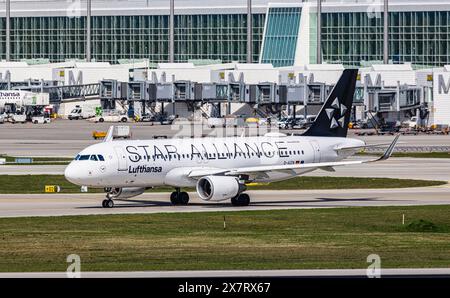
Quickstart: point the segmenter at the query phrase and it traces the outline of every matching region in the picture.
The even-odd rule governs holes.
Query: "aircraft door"
[[[118,171],[125,171],[128,169],[127,162],[127,156],[123,148],[121,147],[114,147],[115,152],[118,159]]]
[[[318,142],[316,141],[310,141],[310,143],[312,147],[314,155],[314,163],[319,163],[321,160],[320,146]]]

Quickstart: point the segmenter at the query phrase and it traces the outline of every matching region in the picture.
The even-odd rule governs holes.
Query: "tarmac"
[[[190,193],[191,200],[188,206],[172,206],[169,200],[169,193],[146,193],[140,196],[126,200],[115,200],[115,208],[101,208],[101,202],[105,197],[103,193],[92,194],[0,194],[0,218],[13,217],[31,217],[54,216],[85,215],[130,214],[170,213],[179,212],[212,212],[264,210],[299,209],[326,208],[397,206],[444,205],[450,205],[450,187],[446,185],[436,187],[397,189],[328,190],[305,190],[249,191],[252,201],[249,207],[233,207],[228,201],[222,202],[204,202],[194,193]]]

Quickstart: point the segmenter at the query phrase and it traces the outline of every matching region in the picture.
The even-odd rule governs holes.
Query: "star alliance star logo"
[[[325,110],[327,114],[329,119],[331,120],[330,129],[335,129],[333,128],[341,127],[343,128],[345,124],[345,114],[347,110],[346,106],[342,104],[340,104],[338,98],[336,98],[331,105],[331,108],[329,108]]]

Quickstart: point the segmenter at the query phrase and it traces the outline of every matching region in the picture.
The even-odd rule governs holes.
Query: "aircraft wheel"
[[[248,194],[242,193],[244,194],[239,194],[239,195],[231,199],[231,202],[233,206],[248,206],[250,202],[250,198]]]
[[[114,203],[113,200],[108,199],[104,199],[106,200],[103,200],[102,205],[103,208],[112,208],[114,207]]]
[[[187,192],[180,192],[178,196],[178,203],[181,205],[188,205],[189,201],[189,196]]]
[[[112,200],[108,200],[107,203],[107,207],[109,208],[113,208],[114,206],[114,201]]]
[[[178,197],[177,192],[172,192],[170,196],[170,200],[173,205],[177,205],[179,204],[179,200]]]

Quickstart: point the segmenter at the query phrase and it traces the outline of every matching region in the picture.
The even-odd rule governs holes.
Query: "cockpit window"
[[[105,161],[103,155],[77,155],[75,158],[76,161],[84,161],[88,160],[95,161]]]

